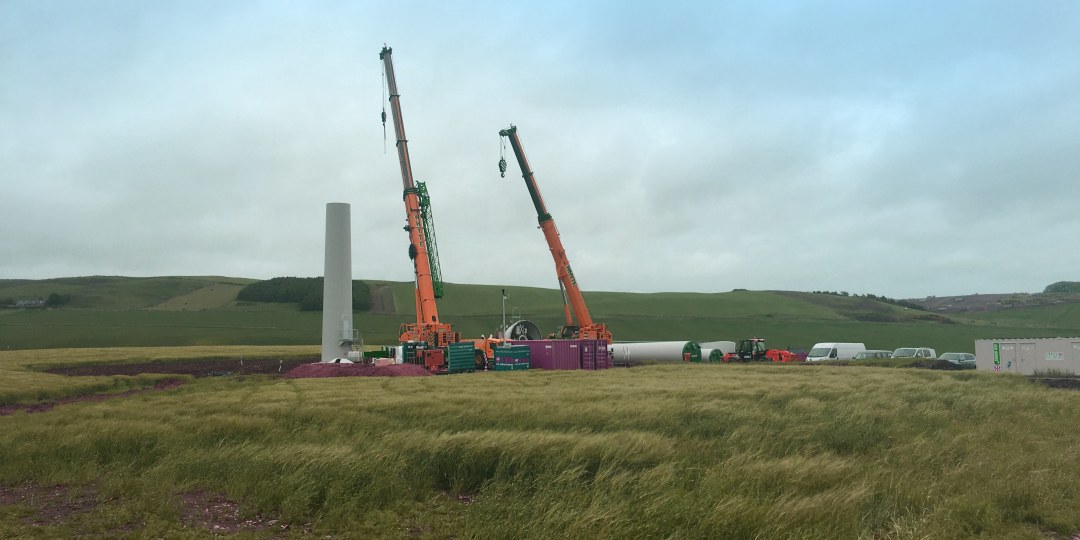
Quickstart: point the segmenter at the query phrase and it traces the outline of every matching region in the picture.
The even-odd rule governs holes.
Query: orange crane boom
[[[543,201],[518,136],[516,126],[511,125],[508,129],[500,130],[500,136],[508,138],[518,163],[537,214],[539,224],[553,257],[559,282],[564,295],[564,311],[567,300],[577,322],[576,326],[567,309],[566,312],[567,325],[560,331],[560,337],[567,338],[593,339],[604,340],[611,344],[611,333],[607,330],[606,325],[594,322],[590,315],[585,301],[572,270],[555,224]]]
[[[407,224],[404,228],[409,234],[409,256],[414,265],[415,283],[416,323],[401,325],[400,342],[417,341],[427,342],[431,347],[444,347],[448,344],[460,341],[460,335],[453,331],[450,324],[440,322],[436,302],[436,296],[429,256],[429,240],[425,234],[425,223],[418,189],[414,181],[404,126],[401,114],[400,97],[397,89],[392,60],[392,48],[384,46],[379,56],[384,65],[396,139],[396,144],[404,189],[403,196],[406,212]]]

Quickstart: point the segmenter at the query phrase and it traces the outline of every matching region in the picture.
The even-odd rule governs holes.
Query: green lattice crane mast
[[[435,235],[434,220],[430,202],[430,197],[424,182],[417,181],[419,204],[424,231],[424,236],[427,240],[428,248],[427,252],[434,296],[437,300],[443,297],[444,289],[438,255],[437,240]]]
[[[571,268],[557,229],[551,215],[547,210],[536,183],[534,175],[529,165],[518,136],[516,127],[512,125],[507,129],[501,130],[499,135],[509,139],[537,214],[538,221],[554,260],[559,282],[564,295],[564,308],[566,323],[557,333],[555,337],[566,339],[594,339],[612,342],[612,336],[604,324],[594,322],[590,315],[581,291]],[[500,161],[500,171],[505,173],[505,162]],[[574,317],[570,317],[572,308]]]
[[[460,341],[460,334],[454,332],[450,324],[440,322],[435,298],[441,297],[442,284],[439,279],[439,294],[436,293],[437,253],[434,243],[434,233],[431,221],[430,201],[425,184],[414,182],[406,137],[401,113],[400,96],[397,89],[392,60],[392,49],[384,46],[380,54],[380,59],[383,63],[388,90],[396,140],[396,144],[404,189],[403,198],[405,204],[407,224],[404,228],[409,234],[409,256],[414,266],[415,284],[416,322],[400,325],[400,342],[426,342],[429,347],[440,348]]]

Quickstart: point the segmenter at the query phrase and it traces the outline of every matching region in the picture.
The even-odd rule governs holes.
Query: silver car
[[[934,359],[937,357],[934,349],[926,347],[903,347],[901,348],[897,348],[891,355],[892,358],[917,358]]]
[[[891,357],[891,351],[883,350],[869,350],[856,353],[853,358],[855,360],[882,359],[887,359]]]

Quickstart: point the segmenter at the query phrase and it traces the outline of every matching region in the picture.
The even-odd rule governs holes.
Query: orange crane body
[[[437,307],[422,213],[417,189],[413,177],[406,136],[401,114],[400,97],[397,90],[392,60],[392,49],[385,46],[379,54],[385,70],[402,179],[404,188],[403,194],[407,223],[405,229],[409,234],[410,245],[409,254],[414,266],[415,288],[416,322],[400,325],[400,342],[427,342],[430,347],[441,347],[460,341],[460,335],[454,332],[450,324],[440,322]]]
[[[567,322],[561,337],[604,340],[611,344],[613,338],[604,324],[597,323],[592,320],[585,301],[572,270],[558,231],[550,213],[548,213],[519,139],[516,127],[512,125],[507,129],[501,130],[500,135],[508,138],[510,142],[538,216],[538,221],[554,261],[559,282],[564,295],[564,311]],[[574,317],[578,323],[575,330]]]

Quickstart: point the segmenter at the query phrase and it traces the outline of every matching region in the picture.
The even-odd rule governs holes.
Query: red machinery
[[[412,342],[425,342],[428,348],[424,350],[423,363],[434,370],[443,363],[443,347],[460,341],[460,334],[453,331],[450,324],[440,322],[435,299],[441,296],[441,281],[439,277],[437,251],[426,188],[423,183],[414,183],[396,83],[391,56],[392,49],[384,46],[380,54],[380,59],[384,64],[396,139],[396,143],[404,189],[403,195],[406,211],[407,224],[404,228],[409,234],[409,256],[414,265],[415,283],[416,322],[401,324],[399,340],[403,343]],[[387,119],[383,112],[383,123]]]
[[[590,317],[585,301],[576,281],[556,227],[551,215],[547,211],[536,184],[533,173],[528,163],[517,134],[517,128],[512,125],[507,129],[500,130],[500,136],[508,138],[519,165],[527,188],[537,213],[538,221],[554,259],[558,278],[563,295],[564,307],[566,322],[553,337],[561,339],[589,339],[604,340],[611,344],[612,337],[605,324],[595,323]],[[500,171],[505,173],[505,161],[500,161]],[[573,318],[577,319],[576,325]]]

